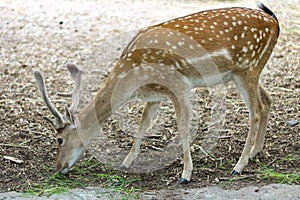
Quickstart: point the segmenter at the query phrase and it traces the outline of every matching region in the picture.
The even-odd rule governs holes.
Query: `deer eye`
[[[57,141],[59,145],[62,145],[63,143],[63,139],[62,138],[58,138]]]

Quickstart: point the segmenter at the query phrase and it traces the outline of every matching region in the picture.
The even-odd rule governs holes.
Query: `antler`
[[[34,70],[34,76],[36,80],[39,90],[43,99],[43,100],[52,114],[55,116],[55,119],[51,119],[47,118],[46,119],[52,123],[52,124],[56,129],[63,128],[65,124],[63,117],[63,115],[57,111],[57,110],[52,103],[48,96],[47,90],[46,90],[44,77],[41,72],[40,70]]]
[[[50,119],[46,118],[47,120],[51,122],[56,129],[63,128],[65,125],[65,120],[67,120],[71,123],[73,124],[74,123],[73,119],[73,115],[77,108],[79,104],[80,98],[81,75],[83,71],[73,63],[67,63],[66,66],[72,77],[74,81],[74,85],[73,89],[71,93],[58,93],[58,95],[63,96],[72,97],[72,103],[70,107],[68,109],[67,105],[65,109],[67,111],[66,112],[64,116],[58,112],[51,102],[51,100],[49,99],[45,85],[45,81],[43,76],[40,70],[34,70],[34,76],[36,80],[39,89],[42,97],[45,103],[50,111],[55,117],[55,119]]]

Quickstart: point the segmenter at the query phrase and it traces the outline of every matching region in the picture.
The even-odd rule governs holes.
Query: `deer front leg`
[[[188,134],[182,134],[181,132],[181,136],[183,151],[183,155],[184,167],[182,175],[182,177],[178,180],[178,184],[186,184],[190,182],[193,168],[192,158],[191,156],[189,140]]]
[[[145,132],[149,126],[149,125],[151,121],[156,115],[157,110],[159,107],[160,102],[146,102],[143,111],[142,116],[140,122],[140,127],[138,132],[135,138],[131,149],[129,153],[125,159],[120,167],[121,169],[126,170],[130,167],[134,160],[138,157],[140,146],[142,142],[144,135]]]

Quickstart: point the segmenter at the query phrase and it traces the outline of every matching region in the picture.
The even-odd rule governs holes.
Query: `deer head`
[[[66,67],[74,81],[74,87],[71,93],[57,93],[61,96],[72,97],[72,103],[70,107],[65,106],[65,113],[61,114],[54,106],[51,101],[48,95],[45,85],[45,80],[40,70],[34,70],[34,76],[42,98],[48,108],[55,118],[51,119],[45,117],[46,120],[50,122],[57,131],[57,137],[56,135],[58,149],[57,162],[57,171],[58,171],[64,174],[68,172],[71,168],[80,158],[84,154],[85,148],[76,130],[77,127],[76,122],[76,117],[75,112],[79,104],[80,98],[80,94],[81,76],[83,71],[78,67],[71,63],[67,63]]]

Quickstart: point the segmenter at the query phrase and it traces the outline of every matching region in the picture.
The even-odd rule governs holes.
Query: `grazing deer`
[[[233,175],[241,173],[243,169],[256,154],[262,151],[271,103],[271,98],[259,82],[260,74],[270,56],[279,36],[279,24],[276,15],[261,3],[258,3],[259,9],[253,9],[237,7],[209,10],[174,19],[160,24],[148,27],[140,31],[126,47],[106,81],[98,91],[93,100],[78,114],[74,114],[79,103],[80,95],[80,85],[82,70],[70,62],[66,66],[74,80],[74,90],[66,96],[72,96],[72,106],[66,107],[64,116],[58,112],[51,102],[46,92],[44,77],[38,69],[33,72],[43,100],[56,119],[48,119],[58,132],[57,137],[58,149],[57,170],[64,174],[69,172],[72,166],[78,161],[93,138],[99,131],[96,124],[100,124],[111,115],[113,111],[121,106],[132,97],[136,96],[146,101],[141,120],[139,132],[143,133],[147,128],[151,120],[149,112],[154,112],[159,106],[159,102],[167,98],[171,100],[175,108],[177,124],[182,144],[184,165],[182,176],[177,183],[182,184],[190,182],[193,167],[189,141],[189,125],[191,113],[190,108],[190,90],[197,87],[213,86],[222,82],[226,83],[232,80],[241,94],[249,110],[250,128],[243,151],[239,160],[231,173]],[[132,148],[120,167],[129,168],[133,161],[137,158],[142,138],[135,138]],[[85,136],[84,142],[78,135],[76,129],[83,131]]]

